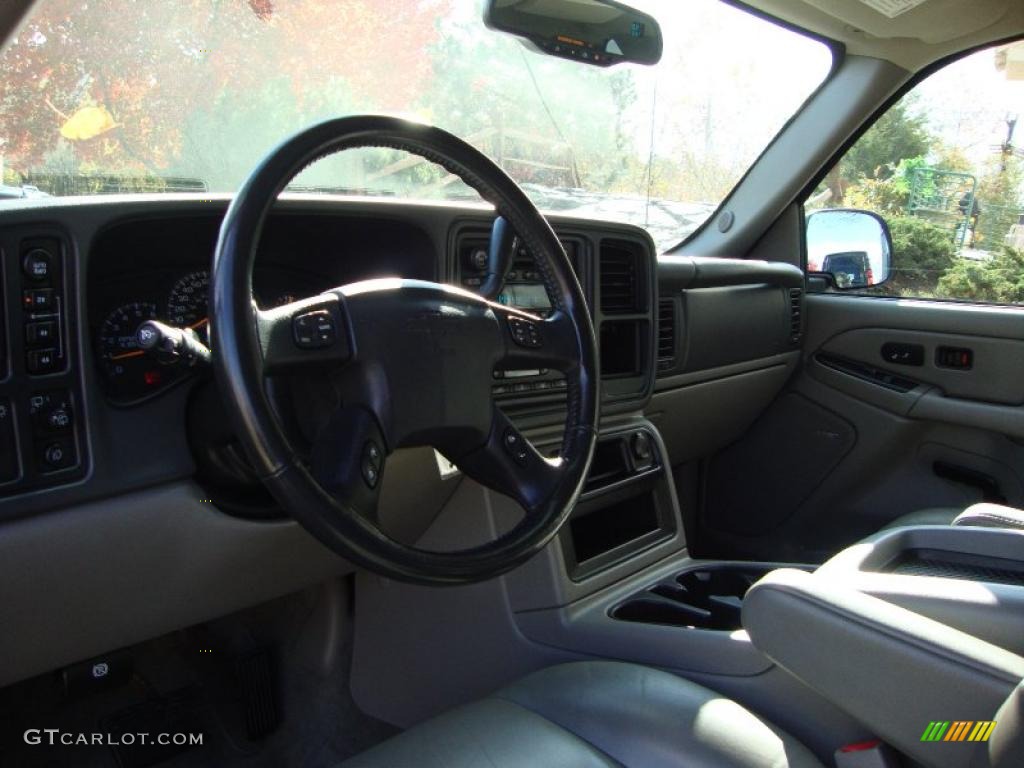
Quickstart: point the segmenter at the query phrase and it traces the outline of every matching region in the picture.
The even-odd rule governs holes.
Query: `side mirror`
[[[661,59],[663,43],[660,27],[654,17],[611,0],[488,0],[484,10],[484,22],[489,28],[517,36],[538,52],[604,67],[625,62],[653,65]]]
[[[838,289],[861,288],[880,285],[890,278],[893,247],[888,226],[882,217],[869,211],[849,209],[831,209],[812,212],[807,216],[806,233],[808,273],[825,273],[831,276],[832,284]]]

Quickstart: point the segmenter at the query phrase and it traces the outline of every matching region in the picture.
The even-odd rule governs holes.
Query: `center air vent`
[[[675,365],[676,347],[676,304],[674,298],[664,298],[659,301],[658,310],[658,333],[657,362],[659,371],[671,369]]]
[[[638,254],[629,244],[616,241],[604,241],[600,249],[600,309],[606,315],[635,313],[641,311],[640,303]]]
[[[794,288],[789,290],[790,304],[790,337],[792,342],[799,342],[802,334],[802,314],[803,290],[799,288]]]

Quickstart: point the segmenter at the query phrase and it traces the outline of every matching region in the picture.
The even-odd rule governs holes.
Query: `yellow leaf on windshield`
[[[116,127],[116,123],[108,111],[102,106],[87,106],[79,109],[65,121],[60,130],[61,135],[68,140],[81,141],[91,139]]]

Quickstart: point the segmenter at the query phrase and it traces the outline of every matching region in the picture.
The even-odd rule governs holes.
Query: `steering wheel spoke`
[[[324,294],[266,310],[255,310],[264,372],[270,374],[311,366],[328,366],[344,363],[353,356],[347,320],[340,298],[334,294]]]
[[[561,460],[546,458],[527,440],[497,405],[493,405],[491,434],[485,445],[456,462],[457,466],[471,478],[482,484],[514,499],[530,514],[538,512],[557,486],[561,473]]]
[[[502,365],[507,368],[539,369],[548,368],[567,374],[578,365],[577,351],[579,342],[574,324],[564,312],[560,310],[545,318],[510,309],[499,314],[504,328],[505,350]]]

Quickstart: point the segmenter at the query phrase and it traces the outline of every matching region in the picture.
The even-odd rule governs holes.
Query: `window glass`
[[[662,249],[675,245],[707,218],[779,130],[828,74],[833,60],[828,46],[716,0],[631,0],[660,21],[665,55],[655,67],[625,64],[604,69],[540,55],[513,38],[484,27],[480,0],[55,0],[37,0],[22,28],[0,54],[0,156],[7,197],[22,196],[27,185],[49,195],[193,191],[234,192],[264,153],[291,134],[325,117],[382,112],[409,116],[445,128],[472,143],[498,162],[543,209],[645,226]],[[437,167],[384,148],[348,153],[315,165],[294,184],[306,192],[477,201],[476,193]]]
[[[920,83],[877,121],[836,165],[806,203],[807,212],[833,208],[856,208],[878,213],[887,220],[893,240],[891,277],[882,284],[856,290],[878,295],[1017,304],[1024,304],[1024,130],[1018,119],[1024,114],[1024,42],[974,53],[946,67]],[[808,271],[823,271],[823,256],[808,247]]]

